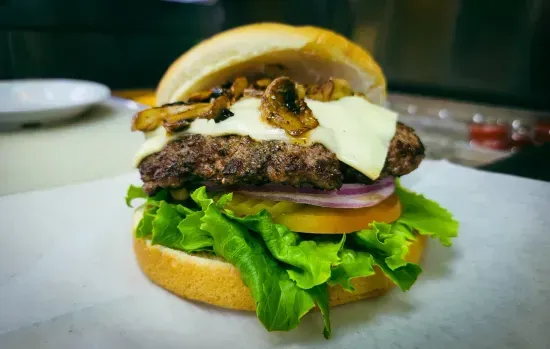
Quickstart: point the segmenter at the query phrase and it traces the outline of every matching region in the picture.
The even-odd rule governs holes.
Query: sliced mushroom
[[[295,83],[287,77],[280,77],[276,79],[267,87],[262,99],[260,108],[262,117],[269,123],[274,126],[284,129],[286,133],[294,137],[302,135],[306,132],[318,126],[318,122],[303,99],[300,99]]]
[[[201,91],[193,93],[189,96],[188,101],[192,103],[203,102],[209,102],[213,98],[217,98],[222,96],[226,96],[230,98],[233,102],[237,100],[242,96],[244,91],[248,85],[248,80],[244,77],[237,77],[232,83],[230,82],[225,83],[219,86],[217,86],[208,91]]]
[[[167,116],[164,120],[163,126],[164,126],[166,130],[173,133],[182,131],[189,127],[192,121],[197,118],[209,112],[210,108],[210,104],[206,103],[197,103],[190,105],[189,109],[180,113]]]
[[[131,129],[133,131],[141,131],[146,132],[155,130],[160,124],[162,120],[159,114],[163,112],[160,111],[154,108],[150,109],[147,109],[135,114],[132,120]]]
[[[299,100],[300,99],[304,99],[306,96],[306,90],[305,86],[300,84],[296,84],[296,88]]]
[[[194,119],[199,118],[213,119],[218,122],[227,118],[233,115],[229,110],[230,102],[229,98],[224,95],[214,99],[209,103],[187,103],[179,102],[145,110],[135,115],[132,122],[132,130],[135,131],[137,130],[145,132],[154,130],[162,124],[168,132],[178,132],[186,129]]]
[[[228,96],[222,96],[212,100],[210,104],[203,103],[199,103],[191,105],[191,108],[181,113],[170,116],[164,120],[164,128],[170,132],[179,132],[185,130],[193,120],[198,118],[213,119],[217,122],[224,120],[233,115],[229,110],[230,102]]]
[[[353,91],[346,80],[340,79],[331,78],[323,83],[319,85],[314,85],[309,87],[306,93],[306,95],[308,98],[320,101],[330,101],[337,100],[343,97],[353,95]]]
[[[189,96],[188,100],[190,103],[207,102],[210,100],[212,93],[212,91],[200,91],[198,92],[193,93]]]
[[[243,96],[246,97],[251,97],[255,98],[260,97],[264,94],[265,89],[266,89],[272,81],[272,79],[268,78],[262,78],[249,85],[244,91]]]
[[[166,104],[160,107],[157,107],[144,110],[136,114],[133,118],[131,127],[132,131],[140,131],[145,132],[152,131],[159,127],[164,120],[171,115],[175,115],[186,111],[193,106],[187,103],[179,102],[170,104]]]
[[[192,93],[188,98],[188,102],[192,103],[209,102],[213,98],[217,98],[221,96],[229,96],[230,94],[229,90],[220,86],[219,86],[207,91],[201,91]]]
[[[235,79],[230,89],[231,98],[233,102],[234,102],[243,96],[244,90],[247,88],[248,84],[248,80],[244,77],[237,77],[239,78]]]
[[[203,118],[216,120],[221,117],[223,116],[225,110],[229,111],[230,101],[228,97],[226,96],[221,96],[212,101],[211,106],[209,111]]]
[[[224,109],[223,109],[220,115],[214,119],[215,123],[219,123],[219,122],[223,121],[232,116],[235,114],[228,109],[226,108]]]
[[[255,89],[253,88],[248,88],[244,90],[243,96],[246,97],[256,97],[254,98],[262,97],[264,93],[264,91]]]
[[[257,80],[254,84],[255,86],[253,87],[256,87],[260,89],[265,89],[272,81],[272,79],[268,78],[264,78]]]
[[[329,81],[332,81],[334,87],[331,96],[331,100],[337,100],[344,97],[353,95],[353,91],[351,87],[347,81],[343,79],[330,78]]]

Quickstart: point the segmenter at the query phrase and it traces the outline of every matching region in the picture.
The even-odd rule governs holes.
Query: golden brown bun
[[[255,303],[251,296],[249,289],[242,283],[239,271],[235,267],[219,258],[208,254],[198,255],[190,255],[186,253],[157,245],[151,245],[150,240],[134,238],[134,249],[138,263],[143,272],[156,284],[181,297],[226,308],[251,311],[255,311]],[[370,277],[357,278],[351,281],[357,290],[353,293],[346,292],[339,286],[329,288],[331,306],[343,304],[366,298],[382,295],[391,289],[395,285],[375,266],[376,273]],[[417,263],[420,259],[426,243],[426,236],[420,236],[409,247],[409,254],[406,259],[411,262]],[[137,222],[141,217],[141,213],[137,211],[134,218]]]
[[[371,102],[381,104],[385,102],[386,84],[382,71],[369,53],[346,38],[331,31],[315,27],[298,27],[275,23],[260,23],[235,28],[218,34],[190,49],[173,62],[164,75],[156,91],[156,101],[157,105],[178,101],[185,101],[191,93],[212,88],[237,76],[247,75],[263,71],[265,64],[281,64],[288,68],[284,74],[303,83],[317,82],[330,77],[346,79],[351,85],[355,92],[364,93]]]

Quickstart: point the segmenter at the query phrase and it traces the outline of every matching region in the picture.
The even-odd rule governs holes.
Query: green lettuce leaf
[[[390,268],[386,263],[384,256],[374,254],[373,256],[375,264],[378,265],[385,274],[388,277],[403,291],[409,290],[416,281],[418,277],[422,271],[422,269],[419,265],[412,263],[407,263],[404,265],[394,269]]]
[[[459,225],[458,221],[454,219],[451,213],[434,201],[427,199],[423,195],[412,192],[404,188],[397,181],[396,192],[402,204],[402,213],[398,222],[405,225],[423,235],[430,235],[438,238],[443,245],[447,246],[451,246],[451,238],[457,237]]]
[[[154,206],[146,206],[144,210],[143,216],[138,225],[135,234],[137,238],[143,238],[147,236],[151,235],[153,227],[153,221],[155,218],[158,207]]]
[[[208,196],[205,187],[201,187],[197,189],[192,193],[191,192],[191,197],[195,203],[196,203],[200,206],[204,213],[214,202],[214,200]],[[231,201],[233,196],[232,193],[225,193],[217,200],[225,205],[227,202]]]
[[[372,254],[373,260],[390,279],[404,291],[409,290],[416,280],[422,269],[419,265],[405,261],[405,258],[409,251],[409,245],[414,238],[414,234],[406,226],[396,223],[392,224],[373,222],[368,228],[353,234],[354,242],[358,248]]]
[[[125,201],[127,206],[131,207],[132,202],[136,199],[146,199],[146,202],[143,208],[143,216],[138,224],[136,229],[135,234],[137,238],[142,238],[151,235],[153,227],[152,223],[156,215],[159,203],[153,198],[148,197],[148,195],[143,191],[142,187],[138,186],[130,185],[127,190]]]
[[[198,188],[191,196],[203,209],[204,215],[201,219],[202,223],[200,228],[210,233],[213,238],[213,247],[216,254],[222,257],[238,269],[244,284],[250,289],[252,296],[256,303],[256,312],[259,319],[268,331],[285,331],[295,328],[301,319],[316,303],[324,307],[328,302],[328,293],[323,294],[318,290],[305,290],[300,288],[292,281],[284,268],[271,255],[261,240],[252,235],[246,227],[233,221],[219,211],[212,199],[208,198],[204,188]],[[330,328],[326,328],[325,333],[330,334]]]
[[[406,261],[405,258],[409,251],[409,245],[416,239],[415,232],[424,235],[430,235],[438,238],[442,244],[447,246],[451,245],[451,238],[456,237],[458,232],[458,223],[447,210],[441,207],[435,202],[426,198],[422,195],[411,192],[401,186],[397,180],[396,192],[400,199],[402,206],[402,213],[398,220],[391,224],[374,222],[368,228],[353,234],[353,249],[371,254],[374,262],[401,290],[406,291],[412,286],[422,271],[421,266]],[[347,270],[343,271],[349,263],[342,262],[333,272],[330,283],[338,281],[341,285],[349,286],[341,280],[351,273]]]
[[[366,229],[364,229],[354,234],[355,242],[361,246],[367,251],[373,251],[381,255],[385,256],[385,262],[391,269],[395,269],[406,264],[405,258],[408,252],[408,246],[410,243],[408,234],[403,234],[399,229],[394,229],[394,225],[385,223],[374,222]]]
[[[326,339],[329,339],[331,335],[330,310],[329,299],[329,293],[328,288],[326,284],[322,285],[318,285],[307,291],[312,295],[314,300],[321,312],[323,316],[324,326],[323,334]]]
[[[332,286],[337,284],[341,285],[343,289],[349,292],[356,291],[351,281],[353,278],[364,277],[372,275],[375,273],[373,256],[369,253],[364,251],[356,251],[352,249],[344,247],[340,252],[341,263],[332,270],[331,276],[327,283]]]
[[[154,218],[152,222],[152,244],[157,244],[171,248],[188,252],[204,251],[212,250],[213,241],[211,235],[200,228],[202,215],[203,217],[205,213],[201,211],[195,212],[180,205],[171,204],[161,201]]]
[[[229,214],[228,217],[232,220],[241,224],[260,235],[271,253],[276,259],[292,266],[288,271],[290,278],[295,281],[300,288],[308,289],[326,282],[331,277],[331,267],[339,263],[340,259],[338,254],[342,247],[345,240],[345,233],[337,241],[326,239],[312,240],[308,240],[301,238],[300,234],[290,231],[286,226],[273,223],[270,213],[266,210],[263,210],[257,214],[240,218]]]
[[[189,252],[204,250],[211,250],[212,240],[210,235],[199,229],[200,224],[200,220],[186,217],[195,213],[193,210],[178,204],[170,204],[166,202],[169,196],[168,191],[163,190],[150,197],[145,193],[141,187],[130,185],[127,191],[126,200],[126,205],[131,206],[132,201],[136,199],[146,199],[143,209],[143,216],[137,226],[135,234],[137,238],[143,238],[148,236],[152,236],[152,243]]]
[[[176,211],[175,205],[171,205],[164,201],[161,201],[152,224],[153,227],[152,232],[152,244],[159,244],[167,247],[171,247],[175,245],[179,239],[180,235],[177,226],[183,218],[177,210]]]
[[[127,206],[130,207],[133,200],[141,198],[143,199],[147,199],[149,197],[148,196],[142,188],[141,186],[130,185],[127,190],[127,195],[126,193],[125,201]]]
[[[203,251],[211,251],[213,246],[213,239],[210,233],[201,229],[199,225],[203,224],[201,220],[205,212],[199,211],[186,215],[188,216],[179,223],[178,228],[181,235],[181,240],[178,242],[181,249],[188,252]]]

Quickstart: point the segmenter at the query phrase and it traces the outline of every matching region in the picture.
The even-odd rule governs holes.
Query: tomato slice
[[[397,195],[394,193],[385,200],[375,206],[355,209],[328,208],[306,205],[295,211],[284,213],[273,218],[274,222],[285,225],[291,230],[297,232],[310,233],[333,234],[351,233],[366,228],[372,221],[390,223],[398,219],[401,214],[401,204]]]

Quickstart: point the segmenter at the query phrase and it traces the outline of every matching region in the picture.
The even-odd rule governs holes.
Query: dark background
[[[0,0],[0,79],[36,77],[70,77],[100,81],[114,89],[133,88],[154,88],[169,64],[184,51],[201,40],[225,29],[252,22],[272,21],[323,26],[334,30],[354,40],[371,51],[382,66],[388,79],[390,91],[437,96],[550,111],[550,0],[406,0],[222,0],[205,3],[178,3],[159,0]]]

